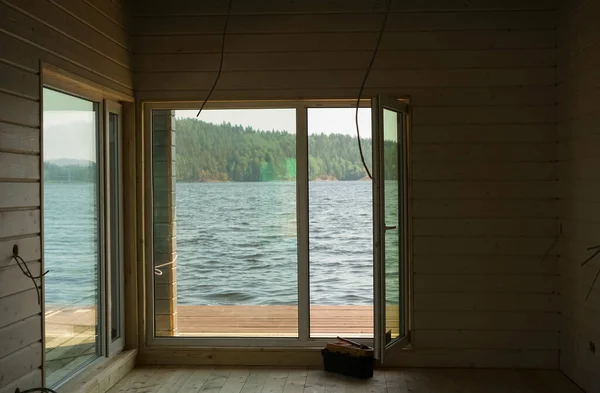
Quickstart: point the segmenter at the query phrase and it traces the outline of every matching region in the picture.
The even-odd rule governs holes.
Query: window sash
[[[308,188],[308,135],[307,112],[309,108],[356,108],[356,100],[310,100],[218,101],[211,101],[206,104],[205,110],[220,109],[277,109],[292,108],[296,109],[296,158],[297,166],[296,189],[297,248],[298,294],[298,337],[284,338],[256,337],[242,337],[156,336],[155,331],[153,255],[154,250],[153,227],[153,208],[152,133],[152,110],[175,110],[198,109],[202,102],[147,102],[142,104],[144,135],[144,152],[146,165],[144,174],[145,186],[145,226],[146,242],[145,279],[146,283],[145,332],[145,340],[147,346],[174,347],[205,346],[222,347],[261,347],[265,346],[298,347],[320,346],[330,342],[330,338],[310,338],[309,243],[309,228],[308,211],[309,207]],[[371,99],[361,99],[360,108],[371,108]],[[373,345],[373,338],[358,338],[354,340],[369,345]]]

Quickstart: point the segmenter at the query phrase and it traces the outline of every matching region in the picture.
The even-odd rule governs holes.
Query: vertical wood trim
[[[142,224],[144,229],[142,233],[143,237],[142,244],[145,245],[144,250],[145,254],[142,263],[144,275],[145,313],[144,324],[146,344],[150,340],[154,338],[155,315],[154,314],[154,296],[153,257],[153,216],[152,163],[152,109],[144,110],[143,117],[143,134],[140,147],[143,153],[142,163],[143,175],[143,181],[141,185],[141,191],[144,201],[143,209],[144,217]],[[138,165],[141,161],[138,157]]]
[[[122,181],[123,185],[124,245],[130,245],[124,248],[124,261],[125,273],[123,278],[125,282],[124,296],[126,301],[124,306],[125,328],[125,349],[137,349],[139,345],[137,340],[138,334],[138,304],[137,247],[138,241],[137,237],[136,206],[136,150],[135,103],[123,103],[123,168]]]
[[[44,110],[44,100],[43,93],[45,82],[45,77],[42,71],[44,62],[40,61],[39,66],[39,92],[40,102],[39,117],[39,122],[40,164],[40,250],[40,255],[41,273],[45,272],[44,233],[45,235],[44,226],[44,159],[44,118],[43,114]],[[43,275],[40,280],[41,290],[41,326],[40,324],[42,343],[42,355],[41,374],[43,386],[46,386],[46,353],[45,349],[46,345],[45,330],[45,279]]]
[[[308,186],[308,144],[307,121],[307,109],[305,105],[297,105],[296,110],[296,155],[297,165],[296,172],[297,176],[296,181],[297,190],[296,194],[297,214],[297,259],[298,309],[298,335],[300,340],[305,341],[310,338],[310,293],[309,258],[309,206],[308,197],[309,193]]]

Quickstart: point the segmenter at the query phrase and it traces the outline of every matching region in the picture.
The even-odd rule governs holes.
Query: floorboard
[[[186,367],[140,367],[133,370],[114,386],[108,393],[200,393],[393,393],[561,393],[581,393],[583,392],[558,370],[511,370],[467,369],[423,369],[375,370],[373,379],[361,380],[325,372],[317,369],[299,369],[231,367],[196,368]]]

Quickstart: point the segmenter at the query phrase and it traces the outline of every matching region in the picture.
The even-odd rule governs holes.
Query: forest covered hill
[[[176,175],[178,181],[249,181],[294,180],[296,176],[296,135],[281,131],[263,131],[228,123],[218,124],[207,123],[196,119],[178,119],[176,125]],[[357,142],[355,136],[336,134],[319,134],[309,136],[309,177],[312,181],[316,179],[339,180],[356,180],[364,178],[366,174],[361,163]],[[370,138],[362,142],[367,165],[371,166],[371,154],[372,146]]]
[[[176,128],[176,181],[198,182],[253,181],[290,181],[296,179],[296,135],[281,131],[264,131],[229,123],[217,124],[209,123],[194,119],[177,119]],[[357,141],[355,135],[331,134],[311,134],[309,138],[309,180],[360,180],[367,176],[360,159]],[[57,160],[44,163],[44,179],[48,181],[61,182],[82,182],[91,181],[96,178],[96,164],[88,161],[86,165]],[[372,140],[362,138],[362,146],[367,166],[372,169]],[[395,154],[386,154],[386,174],[393,173]],[[392,152],[397,146],[386,141],[385,147],[386,151]]]

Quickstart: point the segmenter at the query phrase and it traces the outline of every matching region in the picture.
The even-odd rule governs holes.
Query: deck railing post
[[[153,179],[154,183],[153,210],[154,252],[153,250],[155,272],[154,276],[155,312],[155,331],[157,336],[176,336],[178,331],[177,320],[177,275],[176,230],[176,217],[175,188],[176,175],[175,166],[175,122],[174,111],[168,110],[153,110],[152,114],[153,152]]]

